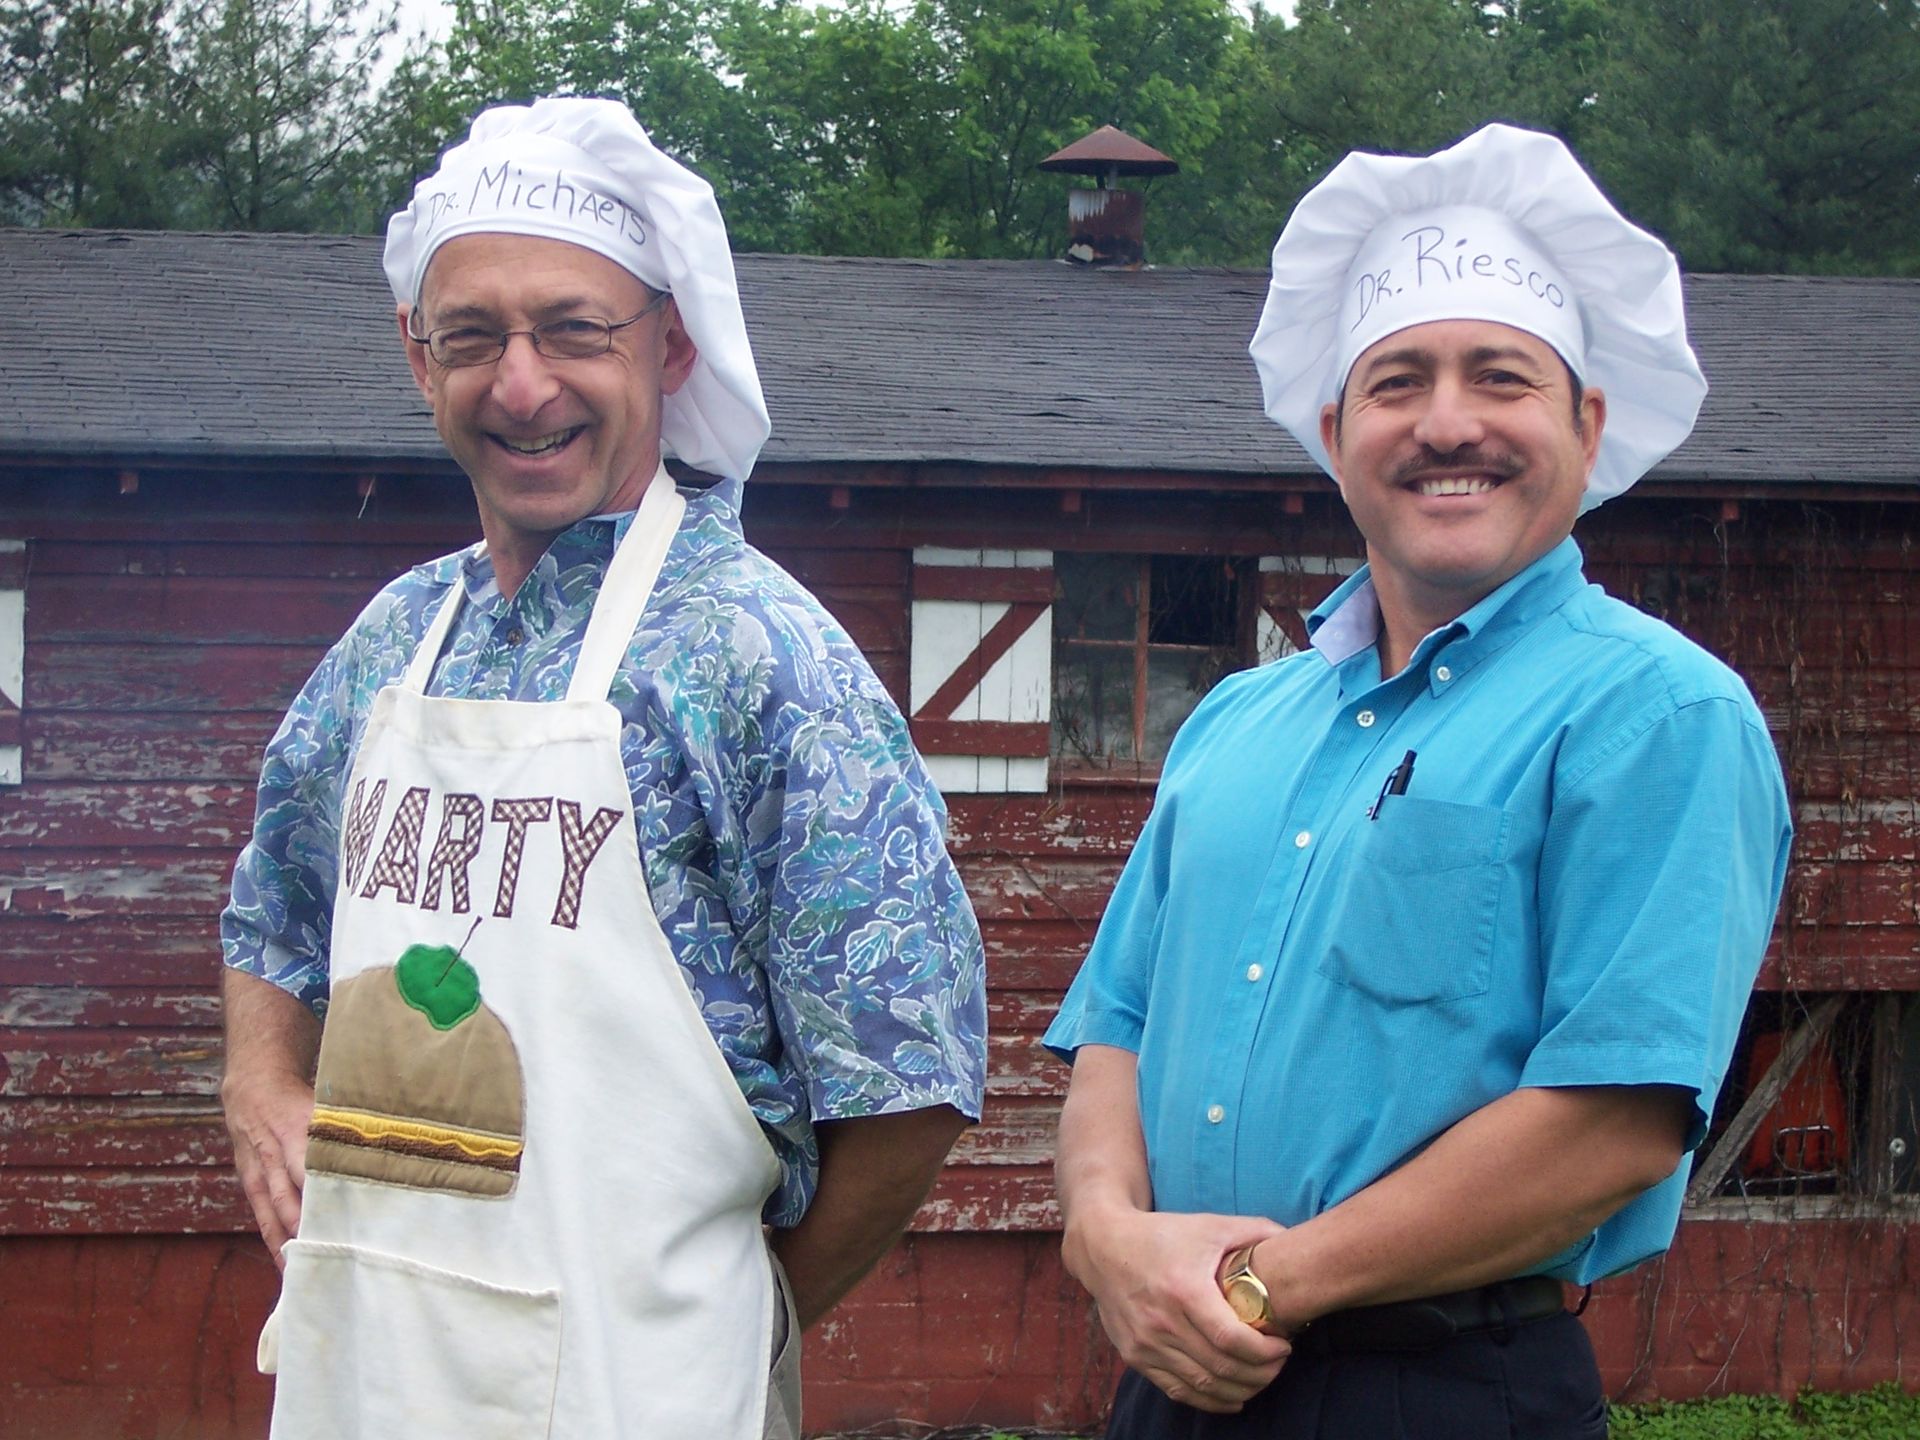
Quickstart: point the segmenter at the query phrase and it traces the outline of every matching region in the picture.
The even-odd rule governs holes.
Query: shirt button
[[[1434,673],[1437,680],[1443,683],[1450,681],[1452,677],[1452,673],[1449,667],[1445,665],[1436,666]]]
[[[1206,1112],[1206,1118],[1210,1124],[1218,1124],[1223,1121],[1225,1113],[1224,1109],[1219,1103],[1210,1106]]]
[[[1312,837],[1309,831],[1303,830],[1294,837],[1294,843],[1297,848],[1305,849],[1310,843]]]
[[[1263,974],[1263,968],[1258,962],[1249,965],[1245,976],[1249,982],[1257,982]]]
[[[505,638],[509,645],[519,645],[524,639],[524,632],[520,627],[514,626],[508,630]]]
[[[1370,710],[1361,710],[1355,717],[1359,726],[1363,728],[1370,728],[1375,722],[1375,714]]]

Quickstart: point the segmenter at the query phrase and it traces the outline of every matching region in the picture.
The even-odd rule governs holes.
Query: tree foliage
[[[1667,237],[1695,269],[1750,271],[1920,270],[1920,5],[1911,0],[1747,0],[1736,6],[1709,0],[1611,0],[1603,81],[1582,133],[1590,159],[1636,218]]]
[[[387,0],[0,0],[0,218],[22,223],[375,230],[482,105],[550,93],[607,94],[629,103],[662,145],[712,179],[740,248],[815,253],[1029,257],[1057,253],[1065,234],[1063,183],[1034,165],[1101,123],[1114,122],[1181,161],[1181,174],[1151,184],[1148,249],[1161,262],[1259,263],[1299,195],[1350,149],[1428,151],[1497,118],[1560,132],[1634,216],[1669,239],[1693,269],[1920,272],[1920,0],[1297,0],[1290,17],[1219,0],[457,0],[448,38],[402,58],[377,96],[364,80],[393,23],[370,8]]]
[[[1218,79],[1237,30],[1228,0],[919,0],[909,8],[877,0],[822,7],[782,0],[498,0],[484,8],[462,0],[436,95],[451,118],[493,101],[554,92],[614,95],[646,119],[657,141],[711,178],[742,248],[887,254],[1023,256],[1045,253],[1061,223],[1060,183],[1033,170],[1037,161],[1101,123],[1115,120],[1153,145],[1190,152],[1213,143],[1219,124]]]
[[[327,229],[343,217],[341,190],[372,113],[363,102],[364,76],[393,28],[392,17],[369,20],[367,0],[0,0],[0,29],[8,44],[0,75],[0,218],[20,223],[134,228]]]
[[[173,216],[165,169],[175,76],[167,58],[171,47],[166,0],[0,0],[0,29],[7,47],[0,73],[0,215],[16,223],[62,226],[166,226]]]
[[[193,178],[193,222],[217,229],[268,230],[320,228],[339,213],[347,156],[361,144],[368,125],[368,112],[354,103],[364,88],[364,75],[395,27],[391,12],[370,27],[360,26],[361,0],[208,0],[184,16],[179,41],[185,59],[178,85],[178,144]]]

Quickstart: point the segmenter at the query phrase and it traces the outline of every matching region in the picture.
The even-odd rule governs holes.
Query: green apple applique
[[[404,1002],[425,1016],[437,1030],[447,1031],[474,1014],[481,1006],[479,977],[473,966],[463,960],[454,948],[444,945],[413,944],[403,953],[395,968],[396,985]]]

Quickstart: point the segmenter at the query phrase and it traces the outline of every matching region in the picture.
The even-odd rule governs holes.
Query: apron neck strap
[[[401,685],[408,691],[424,694],[435,664],[444,646],[463,601],[464,583],[460,576],[456,575],[415,650]]]
[[[668,548],[679,528],[687,504],[662,462],[649,485],[636,514],[606,571],[570,681],[567,700],[605,700],[653,591]]]
[[[657,469],[634,518],[607,569],[572,673],[567,699],[605,699],[652,592],[667,551],[679,527],[686,503],[662,462]],[[423,694],[463,602],[463,584],[457,577],[443,598],[410,661],[401,687]]]

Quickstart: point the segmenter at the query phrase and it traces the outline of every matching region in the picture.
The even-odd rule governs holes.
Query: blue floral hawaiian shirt
[[[742,539],[738,482],[722,482],[690,500],[610,699],[625,719],[621,742],[651,900],[697,1004],[781,1162],[782,1179],[765,1212],[770,1224],[793,1225],[810,1203],[819,1165],[811,1123],[949,1104],[978,1119],[984,1079],[984,959],[976,919],[944,845],[945,811],[895,706],[852,641],[806,590]],[[420,566],[386,586],[323,660],[296,700],[265,753],[254,836],[239,858],[221,932],[226,964],[274,982],[324,1015],[341,797],[376,692],[399,680],[442,595],[459,582],[467,598],[428,690],[437,696],[544,701],[562,698],[607,564],[632,513],[583,519],[558,537],[513,598],[503,597],[478,547]]]

